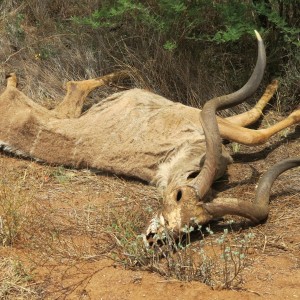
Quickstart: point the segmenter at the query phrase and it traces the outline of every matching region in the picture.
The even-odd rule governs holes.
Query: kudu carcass
[[[244,127],[256,121],[261,116],[261,111],[275,91],[277,83],[273,82],[253,109],[245,113],[227,118],[216,117],[216,110],[239,104],[254,93],[261,82],[266,62],[265,50],[261,37],[256,33],[258,41],[258,56],[255,68],[248,82],[239,90],[229,95],[218,97],[207,102],[202,110],[171,101],[145,90],[134,89],[114,94],[82,113],[83,102],[90,91],[126,75],[126,72],[119,72],[94,79],[67,83],[67,94],[61,103],[53,110],[48,110],[34,102],[16,88],[17,82],[15,74],[11,74],[8,78],[6,88],[0,97],[0,145],[5,150],[52,164],[97,169],[106,172],[138,178],[156,185],[163,193],[163,204],[161,210],[148,226],[147,231],[149,238],[164,226],[178,233],[187,225],[206,223],[212,219],[228,214],[239,215],[258,222],[266,218],[268,214],[268,202],[270,186],[278,175],[285,170],[299,165],[300,158],[289,159],[275,166],[262,180],[259,185],[255,202],[233,199],[210,199],[209,192],[213,181],[223,175],[232,159],[221,142],[221,138],[247,145],[254,145],[266,142],[275,133],[300,121],[300,109],[294,112],[284,120],[266,129],[252,130]]]

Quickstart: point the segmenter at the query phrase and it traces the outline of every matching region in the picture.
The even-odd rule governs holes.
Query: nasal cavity
[[[182,192],[183,191],[179,189],[177,192],[176,199],[177,203],[178,202],[182,199],[182,194],[183,196]]]
[[[187,178],[187,179],[191,179],[195,178],[199,175],[200,171],[195,171],[191,173],[190,173]]]

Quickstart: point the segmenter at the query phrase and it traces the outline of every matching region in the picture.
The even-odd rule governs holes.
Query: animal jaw
[[[198,200],[195,189],[191,187],[182,187],[181,189],[175,190],[171,193],[168,193],[168,197],[164,199],[163,206],[160,212],[158,213],[150,220],[149,225],[146,229],[143,235],[144,242],[147,247],[151,246],[159,241],[166,241],[167,236],[171,236],[173,241],[174,240],[200,226],[207,223],[213,219],[213,215],[208,212],[205,207],[203,202]],[[184,201],[178,201],[178,193],[180,193],[180,197],[183,197]],[[177,201],[173,201],[175,197]]]

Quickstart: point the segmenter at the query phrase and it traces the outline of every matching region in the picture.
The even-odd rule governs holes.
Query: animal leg
[[[97,78],[88,80],[78,81],[71,81],[66,84],[67,93],[63,100],[54,110],[59,118],[78,118],[81,114],[82,109],[85,99],[90,92],[96,88],[102,86],[107,85],[112,82],[116,81],[128,76],[128,74],[124,71],[120,71]]]
[[[276,91],[278,87],[278,82],[277,80],[273,80],[267,87],[263,95],[252,109],[248,111],[234,116],[228,117],[225,119],[236,125],[238,125],[244,127],[249,125],[257,121],[261,115],[264,108],[273,96]]]
[[[17,85],[17,78],[15,73],[11,73],[6,77],[7,79],[7,87],[16,87]]]
[[[218,119],[219,128],[220,132],[222,138],[232,141],[247,145],[253,145],[262,144],[266,142],[269,138],[278,132],[292,125],[300,122],[300,110],[296,110],[283,120],[268,128],[256,130],[245,128],[232,123],[225,119]]]

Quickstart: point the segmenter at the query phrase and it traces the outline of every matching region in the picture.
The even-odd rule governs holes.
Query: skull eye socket
[[[191,173],[190,173],[187,178],[187,179],[191,179],[195,178],[199,175],[200,171],[195,171]]]
[[[179,202],[182,198],[182,191],[179,189],[176,196],[176,201]]]

